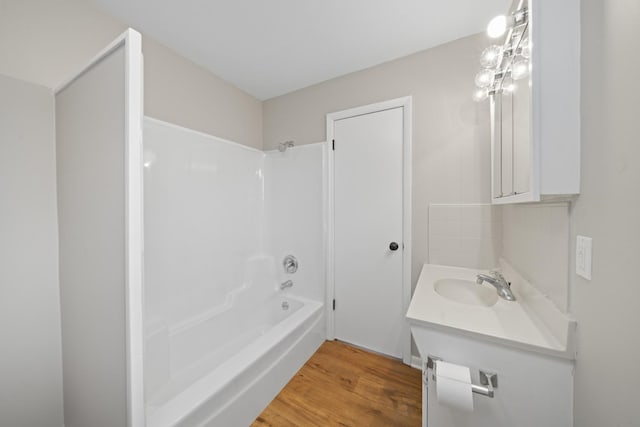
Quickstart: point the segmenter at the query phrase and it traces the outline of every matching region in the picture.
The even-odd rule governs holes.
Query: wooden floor
[[[421,426],[421,373],[399,361],[365,351],[337,341],[326,341],[255,421],[251,427],[323,426]]]

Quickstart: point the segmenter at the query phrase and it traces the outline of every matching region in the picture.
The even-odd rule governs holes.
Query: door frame
[[[410,303],[411,293],[412,229],[412,96],[407,96],[399,98],[326,114],[327,156],[327,209],[328,213],[327,224],[326,267],[326,321],[327,339],[335,340],[335,322],[333,306],[335,295],[335,210],[334,201],[335,194],[334,157],[333,143],[334,137],[334,123],[339,120],[397,108],[403,108],[403,188],[402,192],[403,206],[402,243],[403,241],[402,262],[402,309],[405,314]],[[411,337],[408,321],[403,321],[402,336],[402,359],[405,364],[410,365],[411,361]]]
[[[141,34],[129,27],[71,76],[54,89],[54,95],[60,92],[97,64],[119,49],[123,49],[125,57],[125,150],[125,186],[124,190],[125,200],[125,309],[126,317],[125,324],[126,356],[126,415],[128,427],[145,426],[144,377],[143,365],[144,329],[143,265],[143,159],[142,149],[143,85],[143,63]]]

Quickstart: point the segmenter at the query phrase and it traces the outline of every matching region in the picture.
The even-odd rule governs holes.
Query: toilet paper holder
[[[471,384],[472,392],[478,394],[492,398],[494,397],[494,389],[498,387],[498,378],[497,373],[490,372],[482,370],[479,370],[479,378],[481,385]],[[430,370],[432,379],[435,383],[436,379],[436,361],[441,361],[443,359],[429,355],[426,362],[424,372],[423,372],[425,384],[428,383],[428,370]]]

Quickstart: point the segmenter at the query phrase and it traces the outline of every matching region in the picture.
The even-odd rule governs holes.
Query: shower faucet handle
[[[292,274],[296,272],[298,268],[298,262],[295,256],[291,255],[287,255],[284,259],[283,261],[283,265],[285,273],[290,274]]]

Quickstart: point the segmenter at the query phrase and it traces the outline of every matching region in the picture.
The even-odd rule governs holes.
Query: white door
[[[403,305],[403,117],[403,108],[399,107],[334,121],[334,228],[335,338],[395,357],[403,357],[402,341],[404,320]]]

